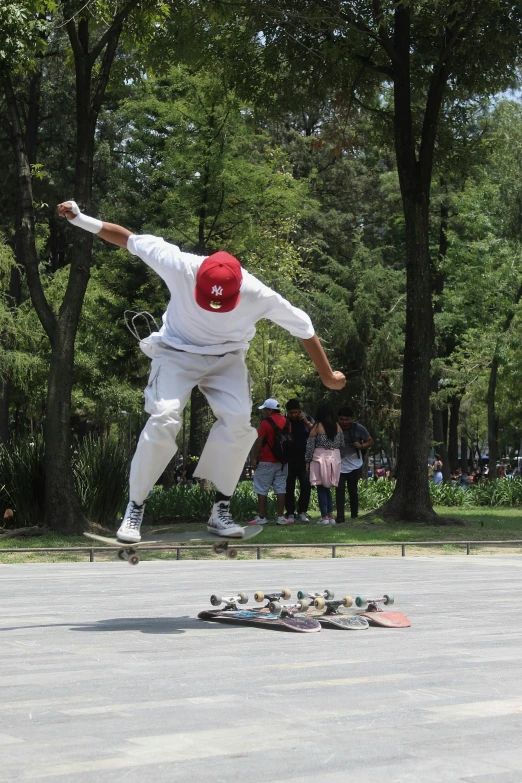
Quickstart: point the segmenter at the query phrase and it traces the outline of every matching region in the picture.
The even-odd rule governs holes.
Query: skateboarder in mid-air
[[[342,389],[345,384],[344,374],[332,370],[308,315],[291,304],[244,269],[236,258],[223,250],[206,257],[189,254],[155,236],[134,234],[125,228],[84,215],[73,200],[58,205],[58,213],[75,225],[138,256],[163,278],[171,297],[160,330],[140,342],[140,348],[152,359],[151,370],[145,393],[145,409],[150,416],[142,432],[131,464],[129,500],[117,537],[124,542],[139,543],[146,497],[176,452],[176,437],[181,425],[181,415],[190,397],[191,390],[197,385],[206,397],[217,420],[212,428],[194,475],[212,481],[217,489],[208,524],[208,531],[226,537],[243,537],[243,527],[235,523],[230,512],[230,501],[249,452],[258,434],[250,423],[252,405],[245,357],[258,320],[266,318],[281,326],[294,336],[300,338],[324,385],[331,389]]]

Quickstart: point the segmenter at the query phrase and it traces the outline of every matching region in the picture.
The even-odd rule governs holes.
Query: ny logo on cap
[[[214,285],[211,290],[211,294],[217,296],[222,296],[223,294],[223,287],[216,285]]]

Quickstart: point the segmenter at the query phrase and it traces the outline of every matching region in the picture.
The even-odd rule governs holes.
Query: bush
[[[72,462],[77,491],[83,511],[89,520],[103,524],[109,522],[113,525],[119,514],[123,513],[128,492],[129,458],[127,446],[119,441],[92,436],[88,436],[79,441],[74,451]]]
[[[90,436],[77,443],[72,455],[72,465],[77,491],[83,511],[89,520],[101,523],[114,522],[124,507],[127,493],[129,463],[127,447],[117,441]],[[45,481],[44,468],[44,443],[27,441],[0,445],[0,508],[10,508],[14,510],[13,526],[19,527],[42,524],[44,513]]]
[[[45,490],[43,461],[44,453],[43,441],[30,442],[30,440],[0,445],[0,507],[4,510],[8,507],[14,510],[15,514],[12,520],[12,527],[18,527],[40,525],[43,518]]]
[[[455,484],[429,484],[431,501],[435,505],[449,507],[468,506],[513,506],[522,505],[522,478],[508,479],[502,478],[464,488]],[[394,493],[395,483],[381,479],[374,481],[369,479],[359,481],[359,494],[361,507],[368,510],[372,510],[381,506]]]

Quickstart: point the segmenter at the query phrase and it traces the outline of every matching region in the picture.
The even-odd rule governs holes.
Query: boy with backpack
[[[253,448],[254,489],[258,496],[258,515],[249,523],[253,525],[263,525],[267,523],[266,514],[267,495],[272,487],[277,497],[278,525],[293,524],[284,515],[288,469],[288,461],[291,455],[292,441],[290,422],[281,414],[278,401],[273,398],[269,398],[260,407],[263,419],[258,429],[258,436]]]

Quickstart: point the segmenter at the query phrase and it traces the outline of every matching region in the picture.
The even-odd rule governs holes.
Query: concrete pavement
[[[360,558],[308,561],[154,561],[132,568],[123,562],[99,563],[0,565],[1,612],[0,621],[0,781],[43,780],[86,782],[213,781],[260,783],[345,783],[408,783],[450,781],[481,783],[513,783],[522,781],[522,556],[471,556],[402,558]],[[393,592],[397,609],[408,613],[413,627],[399,630],[372,628],[358,633],[329,630],[307,635],[201,622],[196,617],[212,593],[283,588],[334,589],[337,595]]]

